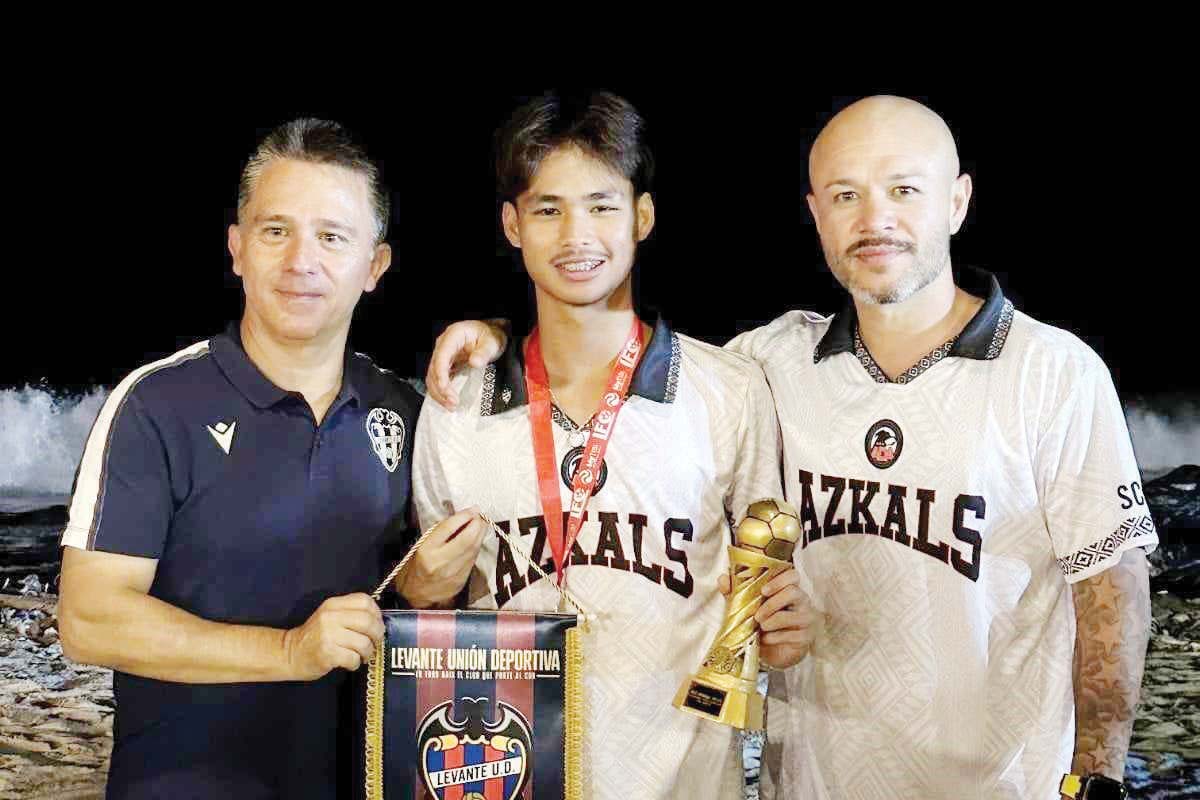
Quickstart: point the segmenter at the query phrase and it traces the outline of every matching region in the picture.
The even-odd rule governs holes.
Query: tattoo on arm
[[[1097,575],[1074,584],[1072,588],[1077,627],[1074,656],[1074,691],[1076,710],[1076,738],[1073,771],[1078,774],[1099,773],[1121,781],[1136,713],[1149,634],[1150,605],[1147,561],[1139,548],[1124,553],[1119,563]]]

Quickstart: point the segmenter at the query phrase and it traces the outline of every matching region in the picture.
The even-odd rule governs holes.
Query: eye
[[[914,195],[919,193],[919,190],[914,187],[905,185],[894,187],[892,191],[895,195],[902,196]]]
[[[280,226],[270,226],[264,229],[264,234],[269,237],[283,237],[286,233],[285,229]]]
[[[553,207],[546,207],[537,209],[533,213],[539,216],[550,216],[555,215],[559,213],[558,209]]]
[[[593,207],[593,211],[603,213],[620,210],[617,207],[604,205]]]
[[[319,235],[319,238],[324,242],[333,244],[345,242],[346,238],[336,233],[326,232]]]
[[[857,193],[851,190],[840,192],[834,196],[834,202],[836,203],[847,202],[857,198]]]

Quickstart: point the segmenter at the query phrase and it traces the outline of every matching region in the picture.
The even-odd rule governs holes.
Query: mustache
[[[915,247],[913,243],[884,237],[862,238],[846,249],[846,256],[852,255],[860,249],[871,247],[887,247],[907,252],[912,251]]]

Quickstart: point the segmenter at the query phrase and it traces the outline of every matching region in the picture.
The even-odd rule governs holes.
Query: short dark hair
[[[647,141],[645,121],[630,102],[610,92],[598,91],[575,94],[561,94],[551,91],[521,105],[496,133],[496,157],[497,191],[504,200],[513,201],[527,189],[542,160],[559,147],[571,145],[598,159],[631,181],[636,197],[651,190],[655,161]]]
[[[376,223],[376,243],[382,243],[386,235],[390,212],[390,200],[382,183],[380,167],[353,138],[345,127],[336,122],[313,118],[299,118],[283,124],[274,129],[262,140],[246,164],[240,177],[238,195],[238,210],[239,220],[263,170],[272,161],[278,159],[290,159],[320,164],[331,164],[355,171],[366,177]]]

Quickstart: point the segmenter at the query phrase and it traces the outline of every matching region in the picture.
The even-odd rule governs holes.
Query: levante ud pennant
[[[360,755],[364,769],[365,799],[370,800],[573,800],[580,797],[581,683],[578,619],[575,615],[472,611],[384,611],[385,638],[366,672]]]
[[[489,699],[463,697],[456,703],[464,715],[460,720],[453,717],[455,702],[447,701],[437,706],[424,719],[418,731],[417,746],[422,755],[421,770],[427,789],[440,800],[451,800],[455,796],[468,800],[515,800],[527,782],[532,737],[528,723],[517,709],[502,701],[497,703],[497,718],[490,721],[484,719]]]

